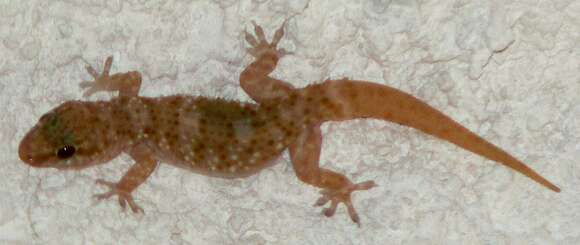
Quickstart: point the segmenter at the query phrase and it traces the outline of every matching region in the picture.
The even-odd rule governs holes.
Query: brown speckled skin
[[[108,57],[102,73],[98,74],[92,67],[86,68],[95,80],[81,83],[86,90],[85,97],[99,91],[119,91],[119,96],[109,101],[69,101],[45,114],[21,142],[19,149],[20,159],[33,167],[51,167],[61,169],[77,169],[107,162],[124,152],[134,159],[135,163],[118,183],[100,180],[96,183],[107,185],[112,190],[96,196],[101,199],[117,195],[123,208],[128,204],[135,213],[143,210],[132,200],[131,192],[148,178],[160,161],[210,176],[231,178],[248,176],[270,166],[283,150],[288,149],[296,175],[304,182],[323,189],[322,196],[315,204],[323,205],[330,201],[330,207],[324,210],[325,215],[332,216],[339,202],[345,204],[352,220],[358,223],[359,219],[349,196],[353,191],[370,189],[376,185],[371,181],[354,184],[343,175],[318,166],[322,138],[319,127],[324,121],[338,121],[356,118],[378,118],[414,128],[457,145],[467,150],[510,167],[554,191],[559,189],[517,159],[471,132],[437,110],[408,94],[393,88],[369,82],[346,80],[329,80],[297,90],[287,83],[267,76],[275,69],[278,61],[286,52],[276,47],[283,35],[283,25],[276,32],[271,43],[267,42],[261,28],[255,24],[255,36],[246,33],[246,40],[250,45],[249,53],[257,59],[240,74],[240,85],[257,104],[181,95],[153,98],[137,96],[142,81],[138,71],[108,75],[113,59]]]

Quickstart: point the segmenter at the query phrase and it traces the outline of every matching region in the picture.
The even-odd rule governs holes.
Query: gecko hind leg
[[[245,31],[245,39],[250,46],[247,50],[250,55],[255,57],[255,61],[246,67],[241,73],[239,78],[242,89],[255,101],[259,103],[270,99],[286,97],[294,90],[294,87],[288,83],[268,76],[276,67],[280,58],[291,53],[282,49],[278,49],[277,46],[284,34],[284,30],[287,20],[282,24],[276,31],[270,44],[266,39],[263,29],[253,21],[255,35],[252,35]]]
[[[254,26],[254,30],[255,36],[251,35],[246,31],[244,31],[245,39],[251,47],[247,49],[248,53],[254,57],[258,59],[267,53],[271,53],[275,54],[279,58],[292,53],[282,48],[276,49],[279,42],[284,35],[284,29],[287,22],[287,18],[280,27],[276,30],[271,42],[269,44],[266,38],[262,27],[258,25],[255,21],[252,21],[252,25]]]
[[[315,206],[322,206],[330,202],[330,207],[323,209],[323,214],[328,217],[333,216],[339,203],[343,203],[347,208],[348,213],[352,221],[360,226],[360,219],[355,209],[351,199],[351,194],[356,191],[367,190],[377,186],[373,181],[365,181],[360,183],[354,184],[344,175],[324,168],[320,168],[319,164],[319,160],[321,149],[322,138],[319,125],[315,125],[307,128],[289,148],[292,164],[298,178],[305,183],[321,188],[321,192],[322,196],[316,201]]]

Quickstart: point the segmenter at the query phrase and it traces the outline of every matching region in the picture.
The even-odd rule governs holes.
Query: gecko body
[[[351,200],[351,192],[370,189],[375,186],[373,180],[355,184],[341,174],[318,166],[322,138],[319,126],[326,121],[341,121],[359,118],[376,118],[414,128],[516,170],[554,191],[559,192],[558,188],[517,159],[473,133],[444,114],[409,94],[391,87],[369,82],[344,79],[327,81],[297,89],[287,83],[268,76],[275,68],[278,60],[287,53],[276,47],[283,35],[283,25],[275,32],[272,42],[267,42],[261,28],[255,24],[255,36],[246,33],[246,41],[250,44],[249,53],[257,59],[240,74],[240,85],[256,103],[242,103],[220,99],[179,95],[154,98],[138,96],[142,76],[136,71],[108,75],[113,59],[108,58],[100,75],[91,67],[86,68],[95,81],[80,83],[86,90],[86,96],[99,91],[118,91],[120,95],[108,101],[72,101],[66,102],[42,116],[39,121],[25,136],[19,145],[19,157],[32,167],[49,167],[61,169],[78,169],[108,162],[122,153],[129,154],[135,163],[117,183],[98,179],[97,183],[108,186],[111,190],[96,197],[102,199],[117,195],[123,208],[128,204],[135,213],[143,210],[132,200],[131,193],[150,176],[161,161],[205,175],[226,178],[246,177],[272,165],[280,154],[287,148],[297,177],[303,182],[323,189],[322,196],[315,204],[322,205],[330,202],[330,207],[323,210],[325,215],[332,217],[339,203],[344,203],[352,220],[358,223],[359,219]]]

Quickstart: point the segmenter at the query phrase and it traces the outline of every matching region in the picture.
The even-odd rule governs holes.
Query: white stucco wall
[[[190,1],[168,0],[144,1],[0,1],[0,244],[580,244],[580,62],[580,0],[462,1],[249,1]],[[115,55],[114,71],[138,70],[145,76],[141,95],[154,96],[183,93],[249,101],[237,82],[241,69],[251,61],[242,33],[254,19],[271,35],[286,17],[291,17],[281,46],[295,54],[284,57],[274,75],[299,87],[324,79],[345,77],[373,81],[402,89],[422,99],[525,162],[561,187],[563,193],[555,194],[511,170],[413,130],[384,122],[364,120],[325,124],[322,165],[344,173],[356,182],[373,179],[380,187],[353,195],[362,223],[361,229],[352,224],[342,206],[333,218],[325,218],[312,205],[318,197],[317,190],[296,179],[286,154],[278,160],[279,164],[255,176],[238,180],[213,179],[163,165],[133,195],[146,212],[144,217],[122,212],[114,199],[97,203],[90,196],[106,190],[94,184],[95,179],[118,180],[132,162],[124,155],[109,164],[80,171],[63,171],[29,168],[18,159],[17,149],[20,139],[42,114],[66,100],[83,99],[78,83],[89,78],[84,69],[87,63],[100,66],[106,56]],[[90,99],[107,99],[112,95],[103,93]]]

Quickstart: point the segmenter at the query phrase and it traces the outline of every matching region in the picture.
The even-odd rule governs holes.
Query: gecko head
[[[52,110],[42,116],[37,123],[25,136],[22,140],[19,146],[19,156],[22,161],[31,166],[36,167],[51,167],[61,169],[86,167],[89,163],[93,161],[97,147],[90,136],[97,133],[92,126],[91,117],[95,117],[94,116],[84,102],[73,101],[64,103]]]

